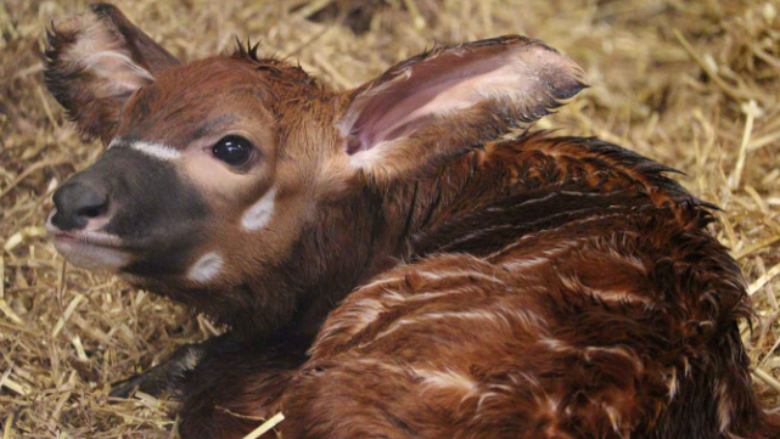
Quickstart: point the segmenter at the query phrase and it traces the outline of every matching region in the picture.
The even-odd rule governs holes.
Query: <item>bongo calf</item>
[[[739,268],[724,248],[705,230],[713,206],[698,200],[665,175],[671,170],[603,140],[525,132],[502,141],[511,130],[539,119],[583,89],[583,71],[571,60],[538,41],[510,36],[438,48],[402,62],[367,84],[341,94],[328,89],[292,63],[257,56],[255,47],[182,64],[109,5],[94,5],[87,14],[58,23],[50,34],[46,78],[49,89],[85,135],[101,139],[107,151],[95,164],[71,177],[56,193],[48,227],[59,251],[73,264],[117,272],[132,284],[189,305],[231,328],[226,335],[179,350],[170,361],[115,388],[115,394],[127,394],[136,386],[149,393],[173,392],[180,400],[180,434],[185,438],[240,438],[258,424],[255,420],[282,411],[288,419],[279,426],[284,438],[779,438],[777,421],[763,413],[752,391],[748,363],[736,324],[751,312]]]

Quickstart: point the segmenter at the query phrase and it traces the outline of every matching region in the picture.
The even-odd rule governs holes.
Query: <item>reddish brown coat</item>
[[[663,175],[665,168],[620,148],[595,139],[554,138],[535,133],[473,151],[433,172],[431,177],[414,181],[416,196],[399,197],[387,210],[408,211],[408,204],[435,186],[439,205],[423,227],[413,234],[403,262],[366,282],[329,315],[300,371],[295,359],[269,366],[266,359],[281,357],[261,350],[255,359],[236,353],[239,372],[203,365],[204,376],[197,389],[211,388],[208,398],[191,398],[182,429],[194,437],[239,437],[251,427],[230,412],[267,418],[282,410],[288,419],[279,426],[284,438],[408,437],[449,438],[648,438],[777,437],[753,395],[736,321],[750,315],[740,271],[725,249],[704,230],[712,218],[707,207]],[[417,224],[425,209],[410,221]]]
[[[84,193],[122,176],[126,194],[113,193],[114,213],[95,210],[92,224],[122,224],[109,231],[117,242],[136,244],[124,253],[133,263],[116,264],[135,283],[209,313],[233,329],[174,366],[183,382],[180,431],[185,438],[239,438],[279,410],[288,418],[279,427],[285,439],[396,438],[780,438],[778,421],[763,413],[751,389],[748,363],[736,324],[751,313],[739,267],[707,229],[713,207],[697,200],[665,175],[671,170],[602,140],[523,132],[510,140],[495,141],[521,122],[531,122],[583,89],[581,70],[570,60],[537,41],[512,36],[437,49],[403,62],[364,86],[340,95],[320,86],[299,68],[243,50],[182,66],[111,6],[93,6],[93,14],[64,24],[51,37],[47,75],[49,87],[86,134],[120,145],[66,184]],[[211,128],[220,136],[238,131],[253,141],[261,158],[245,169],[231,168],[208,154],[213,143],[197,144]],[[243,215],[269,192],[275,204],[267,228],[241,228]],[[168,184],[165,191],[144,191],[133,165]],[[207,278],[186,275],[206,254],[218,257]],[[108,232],[85,225],[72,233]]]

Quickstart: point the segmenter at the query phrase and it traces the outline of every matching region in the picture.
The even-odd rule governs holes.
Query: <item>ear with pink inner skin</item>
[[[560,101],[571,98],[584,88],[583,72],[576,63],[540,42],[517,36],[504,37],[436,49],[405,61],[393,67],[380,77],[348,93],[346,107],[337,124],[344,142],[343,147],[353,168],[359,168],[375,174],[392,174],[420,166],[428,160],[443,155],[456,155],[482,142],[495,139],[519,124],[533,122],[561,105]]]
[[[106,145],[113,136],[125,101],[139,88],[152,82],[155,76],[172,67],[178,66],[180,62],[129,21],[118,8],[108,4],[90,5],[90,12],[52,25],[52,32],[47,32],[49,45],[46,52],[45,80],[50,91],[86,136],[101,138]]]

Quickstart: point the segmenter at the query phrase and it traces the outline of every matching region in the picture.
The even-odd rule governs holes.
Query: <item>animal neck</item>
[[[346,295],[378,274],[415,257],[417,240],[430,238],[442,226],[509,194],[508,174],[504,165],[493,159],[490,151],[477,149],[430,168],[429,172],[381,186],[366,181],[358,185],[358,189],[344,197],[318,206],[318,215],[304,233],[286,263],[272,271],[275,278],[263,283],[263,289],[270,284],[275,284],[297,299],[294,312],[282,332],[286,334],[299,333],[303,338],[315,336],[325,318]],[[268,294],[257,290],[256,295]]]
[[[667,169],[608,144],[592,141],[585,144],[562,138],[547,139],[542,135],[530,135],[508,142],[490,143],[429,167],[427,172],[380,185],[367,178],[342,197],[320,203],[288,257],[261,277],[251,279],[237,291],[216,298],[214,292],[203,292],[203,309],[246,336],[279,337],[312,340],[327,316],[347,294],[377,275],[399,264],[444,251],[460,251],[481,254],[500,248],[521,235],[613,205],[630,204],[632,197],[640,193],[646,202],[659,206],[681,194],[678,186],[661,175]],[[602,193],[603,197],[592,197],[588,193]],[[621,199],[607,198],[618,192]],[[606,173],[613,176],[609,179],[599,178]]]

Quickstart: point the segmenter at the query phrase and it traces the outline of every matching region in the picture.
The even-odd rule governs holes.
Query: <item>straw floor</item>
[[[744,336],[754,365],[755,387],[769,408],[780,405],[780,357],[772,353],[780,340],[780,0],[376,0],[364,2],[333,0],[250,1],[174,0],[116,0],[128,16],[180,58],[190,60],[234,48],[234,36],[261,42],[261,52],[299,60],[304,68],[339,89],[355,86],[436,42],[458,42],[516,32],[541,39],[573,57],[585,68],[590,87],[557,114],[539,123],[538,127],[559,129],[564,133],[600,136],[688,173],[680,179],[692,192],[724,208],[712,230],[742,265],[758,316],[751,332],[745,324]],[[114,277],[65,266],[42,230],[53,190],[70,175],[95,161],[102,149],[96,142],[84,144],[43,85],[41,56],[44,32],[51,19],[85,10],[86,1],[4,0],[0,5],[0,351],[0,436],[34,438],[172,437],[175,421],[166,417],[167,402],[144,397],[113,401],[106,395],[109,383],[163,359],[178,345],[203,339],[220,330],[182,307],[130,287]]]

